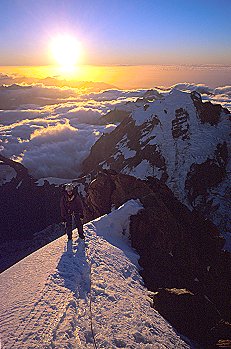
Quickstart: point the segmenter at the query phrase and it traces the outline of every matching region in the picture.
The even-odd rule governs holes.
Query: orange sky
[[[231,80],[231,66],[218,66],[212,65],[208,66],[194,66],[180,65],[182,66],[158,65],[128,66],[85,66],[87,65],[77,67],[69,71],[56,66],[25,67],[21,66],[15,67],[0,67],[0,73],[9,74],[15,74],[31,78],[31,82],[35,78],[55,77],[61,79],[76,81],[83,81],[104,82],[119,88],[125,89],[134,88],[152,88],[156,86],[165,86],[167,87],[180,82],[201,83],[206,84],[213,87],[229,85]]]

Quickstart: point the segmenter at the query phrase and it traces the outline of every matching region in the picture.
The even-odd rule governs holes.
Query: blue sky
[[[195,0],[191,1],[179,0],[83,0],[0,0],[0,65],[36,65],[52,63],[49,53],[49,43],[53,37],[64,32],[69,33],[81,41],[85,53],[83,63],[90,64],[217,64],[230,64],[231,60],[231,0]]]

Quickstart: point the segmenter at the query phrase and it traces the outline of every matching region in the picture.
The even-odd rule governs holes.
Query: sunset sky
[[[67,34],[76,39],[81,45],[81,56],[79,60],[80,64],[111,65],[116,64],[120,65],[167,64],[231,64],[231,0],[195,0],[191,1],[179,0],[83,0],[0,0],[0,65],[45,65],[54,64],[54,59],[50,52],[50,46],[53,39],[59,35]]]

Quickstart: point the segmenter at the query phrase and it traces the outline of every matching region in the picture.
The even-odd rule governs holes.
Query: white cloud
[[[89,153],[91,147],[102,134],[110,131],[115,128],[115,125],[108,126],[90,125],[76,123],[75,127],[71,125],[69,119],[53,120],[46,120],[37,119],[33,120],[27,120],[15,125],[12,129],[5,130],[1,145],[4,154],[8,156],[15,156],[29,169],[31,174],[38,178],[50,176],[69,178],[77,177],[81,171],[81,164],[83,160]]]
[[[39,178],[49,176],[71,178],[78,176],[81,171],[81,164],[83,160],[89,153],[91,147],[103,132],[110,132],[116,125],[99,125],[99,118],[110,110],[115,108],[126,109],[126,103],[133,101],[142,96],[147,90],[120,90],[114,89],[96,93],[80,94],[75,89],[52,87],[48,87],[41,85],[32,85],[29,89],[13,88],[6,92],[4,89],[0,90],[0,103],[7,100],[9,110],[0,110],[0,150],[4,155],[18,157],[34,176]],[[202,84],[181,83],[170,87],[186,91],[196,90],[202,94],[203,99],[213,101],[231,109],[231,86],[218,87],[214,89]],[[0,82],[9,80],[11,78],[0,73]],[[43,101],[41,106],[31,105],[36,99]],[[21,104],[25,100],[31,103],[30,106]],[[1,99],[4,94],[8,95],[9,99]],[[16,100],[21,107],[14,108]],[[167,93],[170,89],[165,88],[163,93]],[[75,97],[69,97],[74,93]],[[53,104],[49,104],[53,98]]]
[[[224,86],[222,87],[218,87],[214,89],[214,94],[220,94],[225,95],[230,98],[231,98],[231,86]]]
[[[34,176],[39,178],[49,176],[53,176],[67,178],[77,177],[81,172],[81,164],[84,158],[86,158],[90,151],[91,147],[102,134],[103,132],[107,132],[107,128],[104,126],[80,125],[76,128],[70,125],[69,120],[66,120],[66,124],[59,124],[38,130],[35,130],[31,136],[30,147],[23,155],[22,162],[26,167],[30,168],[31,172]]]
[[[18,122],[22,120],[34,119],[38,117],[46,118],[49,114],[49,112],[41,110],[42,109],[37,109],[33,110],[29,109],[26,110],[0,110],[0,123],[4,125],[10,125],[13,123]]]
[[[4,110],[27,109],[29,105],[30,107],[37,108],[41,106],[50,105],[66,101],[70,99],[78,100],[80,95],[77,89],[52,86],[45,86],[41,84],[27,85],[18,85],[0,86],[0,109]]]

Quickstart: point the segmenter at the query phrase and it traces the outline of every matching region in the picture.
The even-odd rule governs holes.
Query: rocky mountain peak
[[[192,92],[191,93],[191,97],[196,108],[197,112],[198,115],[202,123],[208,123],[213,126],[218,124],[221,120],[221,115],[222,111],[225,114],[230,114],[229,110],[226,108],[222,108],[222,106],[218,104],[214,104],[210,102],[207,102],[203,103],[202,100],[201,96],[198,92],[194,91]]]
[[[221,199],[223,193],[229,191],[230,161],[230,112],[220,105],[215,105],[210,102],[203,102],[201,96],[198,92],[187,93],[174,89],[162,98],[154,101],[150,101],[133,110],[111,133],[102,137],[94,144],[88,157],[83,164],[83,170],[85,174],[105,169],[111,169],[143,179],[152,176],[159,179],[169,187],[179,199],[191,209],[198,209],[224,231],[229,231],[230,223],[227,219],[228,211],[227,202]],[[199,185],[202,189],[196,189]]]

